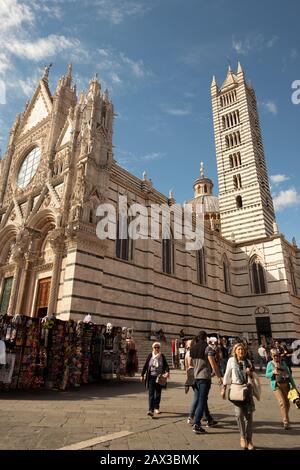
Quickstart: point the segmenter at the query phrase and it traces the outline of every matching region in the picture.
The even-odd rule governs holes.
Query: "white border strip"
[[[133,432],[125,431],[121,431],[119,432],[102,436],[83,441],[73,444],[64,447],[57,450],[78,450],[83,449],[88,447],[92,447],[98,444],[109,441],[121,438],[133,434]]]

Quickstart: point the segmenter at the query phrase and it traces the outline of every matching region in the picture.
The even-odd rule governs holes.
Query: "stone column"
[[[8,309],[7,314],[10,315],[15,315],[16,311],[15,310],[18,298],[19,292],[20,279],[21,277],[23,265],[23,260],[17,260],[15,263],[15,271],[12,286],[11,292]]]
[[[59,229],[56,229],[52,231],[49,239],[54,255],[50,292],[49,298],[48,311],[47,315],[51,316],[56,314],[56,309],[58,293],[59,284],[61,269],[62,257],[65,244],[63,235]]]
[[[28,248],[26,253],[24,256],[24,266],[21,275],[20,280],[19,293],[16,305],[16,314],[23,315],[27,315],[29,314],[24,307],[27,307],[26,302],[29,293],[28,284],[28,280],[30,271],[33,264],[37,259],[37,253],[34,251],[36,243],[40,237],[40,231],[28,228],[26,229],[27,239],[27,244]]]
[[[1,302],[3,287],[3,283],[4,275],[3,270],[2,272],[0,268],[0,302]],[[0,267],[1,269],[1,264]]]

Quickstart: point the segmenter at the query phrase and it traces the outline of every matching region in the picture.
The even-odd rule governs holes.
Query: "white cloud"
[[[194,98],[198,95],[196,93],[190,92],[184,92],[184,96],[187,98]]]
[[[23,80],[19,80],[18,83],[25,96],[31,97],[33,94],[36,87],[36,81],[34,81],[30,78],[28,77],[27,79]]]
[[[149,75],[151,73],[147,71],[146,70],[144,64],[142,60],[135,61],[129,58],[124,54],[120,53],[121,60],[130,67],[131,71],[133,75],[139,78],[143,78],[145,75]]]
[[[117,158],[118,162],[122,165],[127,166],[135,165],[139,163],[152,161],[161,159],[167,154],[160,152],[153,152],[143,155],[137,155],[129,151],[124,150],[120,150],[116,152],[119,156]]]
[[[109,55],[108,51],[104,49],[99,49],[99,53],[101,56],[108,57]]]
[[[97,8],[97,13],[99,18],[110,21],[114,25],[118,25],[123,22],[126,18],[131,17],[141,16],[150,10],[149,5],[141,1],[125,0],[95,0],[94,4]]]
[[[296,59],[298,57],[298,53],[297,49],[293,48],[290,53],[290,58],[292,59]]]
[[[19,2],[19,0],[1,0],[0,5],[1,29],[1,36],[3,36],[7,31],[11,31],[12,28],[18,29],[25,23],[29,24],[33,24],[35,20],[34,14],[32,10],[29,6]]]
[[[164,105],[163,110],[164,112],[170,115],[179,117],[186,116],[191,114],[190,110],[185,108],[176,108],[165,106]]]
[[[119,74],[117,74],[113,72],[111,75],[111,80],[112,78],[113,83],[117,84],[121,84],[122,82],[122,81],[118,75]]]
[[[46,38],[40,38],[33,42],[27,42],[16,39],[14,39],[7,43],[7,48],[9,52],[18,57],[23,58],[30,60],[36,61],[56,55],[61,52],[67,49],[75,48],[80,46],[80,42],[75,39],[70,39],[63,36],[51,35]]]
[[[278,174],[276,175],[271,175],[270,178],[272,183],[276,185],[286,181],[290,179],[289,177],[283,174]]]
[[[160,159],[166,154],[158,152],[157,152],[153,152],[145,155],[139,158],[143,161],[150,161]]]
[[[300,195],[295,188],[294,189],[293,187],[286,190],[283,190],[273,196],[273,200],[275,209],[279,211],[283,210],[289,207],[300,205]]]
[[[0,73],[4,74],[7,71],[12,68],[12,66],[11,62],[5,53],[1,52],[0,53]]]
[[[37,22],[50,16],[58,18],[60,13],[60,8],[51,1],[47,2],[44,0],[0,0],[0,15],[1,19],[0,40],[0,72],[2,75],[14,68],[14,57],[36,62],[52,56],[56,56],[62,52],[68,50],[72,55],[75,50],[77,54],[82,54],[83,49],[78,39],[61,35],[52,34],[44,37],[37,32]],[[26,82],[22,88],[27,89]],[[8,75],[7,80],[11,80]]]
[[[274,35],[271,39],[267,41],[267,48],[271,48],[275,45],[279,38],[277,37],[279,36]]]
[[[138,60],[136,61],[128,57],[122,52],[116,51],[109,47],[98,49],[96,61],[98,69],[105,82],[111,82],[119,85],[127,80],[137,79],[139,80],[143,78],[150,77],[154,74],[145,66],[142,60]]]
[[[238,54],[242,55],[246,55],[254,51],[258,51],[262,50],[266,48],[271,48],[275,45],[278,40],[278,36],[273,35],[270,39],[266,39],[263,34],[260,33],[256,34],[252,33],[247,35],[242,39],[238,39],[232,38],[232,47]]]
[[[274,115],[277,115],[278,113],[278,108],[275,102],[270,100],[266,102],[263,102],[259,103],[264,109],[265,111],[270,113]]]

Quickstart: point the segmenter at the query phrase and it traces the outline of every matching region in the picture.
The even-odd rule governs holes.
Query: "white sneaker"
[[[159,409],[155,409],[154,412],[156,414],[161,414],[161,411]]]
[[[194,421],[194,419],[190,417],[188,417],[187,420],[187,424],[192,425],[193,425]]]

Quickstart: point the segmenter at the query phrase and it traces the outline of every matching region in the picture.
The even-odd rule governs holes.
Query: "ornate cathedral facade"
[[[137,341],[150,336],[153,330],[161,330],[167,338],[177,337],[181,329],[189,336],[202,329],[229,336],[247,336],[250,340],[259,339],[262,335],[283,338],[300,338],[300,251],[295,242],[291,244],[278,232],[269,184],[254,91],[247,81],[239,63],[236,74],[229,68],[224,83],[219,87],[213,78],[211,89],[219,188],[219,197],[213,196],[213,183],[204,173],[203,164],[195,183],[193,205],[202,204],[205,212],[205,238],[202,250],[187,251],[183,240],[120,239],[100,240],[96,235],[96,209],[100,203],[109,202],[117,206],[120,194],[126,196],[129,203],[174,205],[172,193],[167,197],[156,190],[145,174],[141,180],[119,166],[114,158],[112,145],[114,110],[108,93],[102,91],[97,77],[91,80],[88,90],[77,99],[71,67],[59,81],[55,93],[51,94],[48,83],[49,68],[46,68],[33,96],[23,112],[17,116],[10,133],[8,146],[0,167],[0,313],[9,315],[22,314],[41,317],[55,315],[61,319],[82,319],[90,313],[94,322],[133,327]]]

